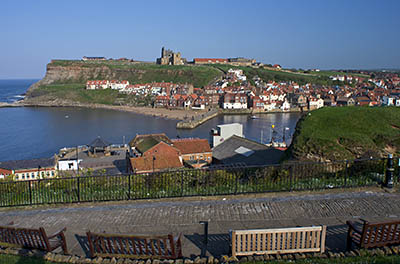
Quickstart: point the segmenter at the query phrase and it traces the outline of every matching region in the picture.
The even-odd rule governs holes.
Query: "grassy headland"
[[[94,104],[145,106],[151,102],[151,98],[138,98],[134,96],[119,93],[116,91],[108,89],[104,90],[86,90],[85,84],[87,80],[128,80],[131,84],[157,82],[187,83],[199,87],[205,86],[223,74],[220,70],[212,67],[204,66],[186,66],[158,65],[150,63],[141,63],[125,61],[91,61],[69,60],[54,60],[47,65],[47,69],[46,76],[36,84],[27,93],[27,102],[35,103],[56,101],[71,102],[82,104]]]
[[[365,107],[338,107],[336,108],[324,108],[311,112],[300,119],[297,125],[292,144],[288,150],[288,155],[293,158],[303,160],[340,160],[374,156],[383,156],[389,153],[400,154],[400,108],[392,107],[381,107],[377,108]]]
[[[82,79],[72,78],[68,80],[63,79],[59,81],[65,84],[65,81],[80,83],[84,83],[88,80],[101,79],[105,79],[128,80],[131,84],[157,82],[190,83],[197,87],[201,87],[208,84],[211,81],[222,74],[220,71],[212,67],[202,66],[172,65],[159,65],[152,63],[142,63],[122,61],[91,61],[69,60],[54,60],[46,66],[50,69],[54,67],[65,67],[66,69],[74,67],[79,67],[83,69],[91,69],[92,74],[86,77],[90,78],[80,78]],[[111,76],[107,75],[111,72]]]

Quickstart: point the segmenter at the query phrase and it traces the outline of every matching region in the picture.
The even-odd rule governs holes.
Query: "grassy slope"
[[[46,261],[41,258],[32,257],[28,257],[9,255],[4,255],[0,254],[0,263],[9,264],[52,264],[55,262],[50,262]]]
[[[336,160],[350,159],[360,157],[366,152],[382,154],[384,148],[390,146],[394,152],[400,153],[400,108],[390,107],[383,108],[357,107],[340,107],[336,108],[323,108],[312,112],[299,121],[297,126],[292,145],[289,149],[289,154],[295,158],[305,159],[307,154],[322,157],[325,159]]]
[[[235,68],[242,69],[250,81],[257,74],[262,80],[267,81],[273,80],[274,81],[294,81],[300,84],[311,83],[323,85],[330,85],[343,84],[331,80],[329,77],[333,72],[324,72],[324,71],[312,73],[313,74],[307,74],[291,72],[280,71],[261,68],[243,67],[238,67],[227,65],[215,65],[213,66],[225,72],[231,68]],[[342,72],[341,75],[345,75]]]

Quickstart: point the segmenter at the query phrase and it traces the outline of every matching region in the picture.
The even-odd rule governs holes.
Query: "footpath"
[[[249,229],[324,225],[328,225],[327,238],[327,249],[333,251],[344,251],[346,242],[346,234],[347,230],[346,221],[362,218],[372,221],[379,220],[400,219],[400,193],[386,193],[379,189],[373,189],[354,192],[348,192],[312,193],[264,195],[232,197],[196,198],[106,203],[93,203],[32,208],[0,208],[0,225],[5,225],[13,221],[15,226],[30,227],[44,227],[49,233],[54,232],[63,227],[67,227],[67,242],[70,253],[82,256],[88,255],[88,245],[85,237],[87,231],[126,234],[147,235],[166,234],[170,233],[183,235],[183,253],[186,258],[192,255],[201,255],[203,226],[199,221],[209,221],[209,241],[207,255],[218,257],[229,253],[229,229]]]

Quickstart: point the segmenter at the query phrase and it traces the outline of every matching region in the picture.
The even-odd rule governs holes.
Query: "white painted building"
[[[78,161],[75,159],[71,160],[59,160],[58,163],[58,169],[59,171],[74,170],[78,170],[78,164],[80,164],[82,160],[83,159],[78,159]]]
[[[230,124],[218,125],[216,129],[212,129],[211,133],[212,137],[213,147],[215,147],[221,143],[225,140],[234,135],[238,136],[243,137],[243,125],[239,123],[234,123]]]
[[[321,98],[310,98],[309,103],[309,108],[312,109],[318,109],[324,106],[324,100]]]

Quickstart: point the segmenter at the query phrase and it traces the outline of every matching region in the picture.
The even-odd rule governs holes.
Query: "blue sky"
[[[221,0],[123,1],[73,1],[37,1],[1,0],[0,5],[0,79],[13,78],[43,78],[46,65],[52,58],[67,59],[77,59],[83,56],[127,57],[138,60],[153,61],[158,57],[162,46],[181,52],[182,56],[190,60],[196,57],[249,57],[265,63],[278,63],[287,68],[316,68],[327,69],[350,68],[400,68],[400,1],[396,0],[314,0],[285,0],[275,1],[269,0],[251,1]]]

